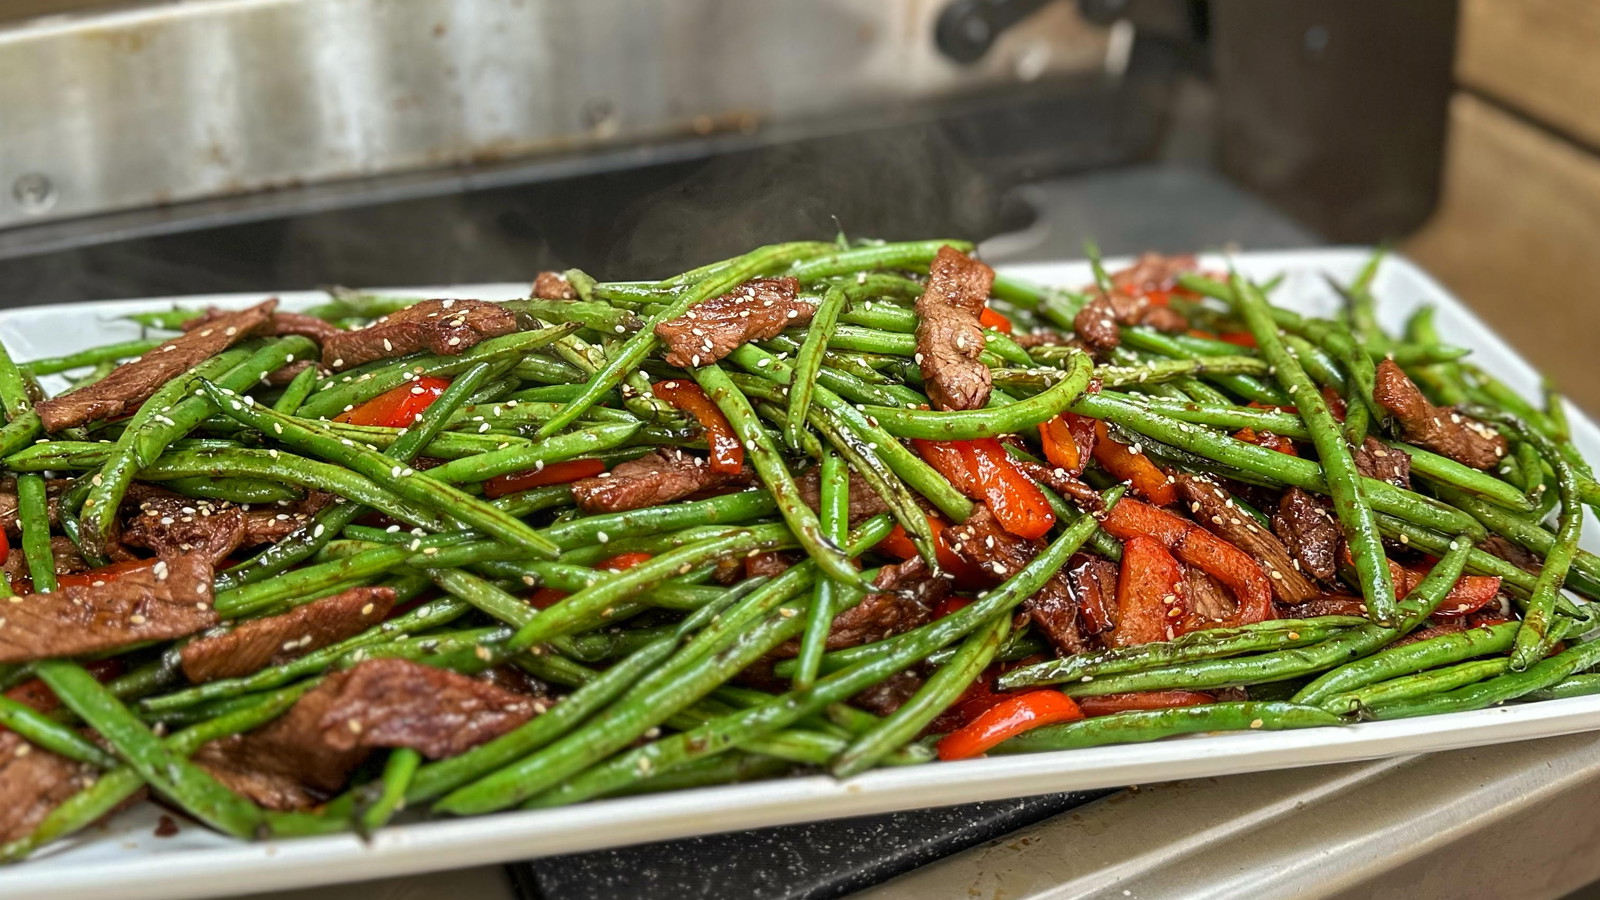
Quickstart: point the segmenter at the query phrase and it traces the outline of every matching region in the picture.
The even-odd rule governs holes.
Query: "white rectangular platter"
[[[147,805],[0,873],[0,898],[177,898],[244,893],[404,874],[625,845],[698,834],[1008,797],[1323,764],[1536,738],[1600,728],[1600,695],[1409,720],[1286,732],[1201,735],[1144,744],[1003,757],[875,771],[843,782],[815,776],[589,803],[569,808],[397,825],[367,842],[348,836],[253,844],[234,842],[187,823],[176,837],[155,838],[156,811]],[[90,303],[0,311],[0,337],[20,361],[138,337],[138,328],[117,316],[179,304],[237,306],[259,301],[261,294]],[[1535,371],[1436,282],[1407,261],[1395,257],[1385,264],[1376,286],[1385,325],[1396,330],[1419,304],[1434,303],[1444,340],[1474,349],[1474,359],[1530,397],[1538,386]],[[1287,272],[1274,301],[1305,311],[1328,314],[1337,301],[1321,276],[1350,280],[1369,256],[1364,249],[1239,254],[1231,260],[1245,274],[1261,279]],[[1007,272],[1041,284],[1079,286],[1091,280],[1085,263],[1014,266]],[[525,285],[499,284],[385,292],[504,300],[525,295]],[[1600,429],[1570,408],[1577,446],[1587,455],[1600,457]],[[279,294],[288,309],[324,301],[320,292]],[[1584,546],[1600,549],[1591,526]]]

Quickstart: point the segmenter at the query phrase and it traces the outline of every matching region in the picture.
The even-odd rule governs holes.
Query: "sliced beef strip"
[[[986,405],[992,389],[992,374],[979,358],[987,343],[980,321],[995,275],[990,267],[950,247],[941,247],[931,265],[923,294],[916,300],[916,355],[926,392],[936,410],[975,410]]]
[[[716,362],[746,343],[775,337],[788,327],[804,325],[810,321],[816,310],[815,305],[798,297],[799,281],[792,277],[752,279],[727,293],[692,306],[682,315],[656,325],[654,332],[668,348],[664,359],[673,366],[691,368]]]
[[[297,530],[322,509],[334,502],[335,498],[331,493],[310,490],[301,500],[270,507],[258,507],[245,511],[245,531],[242,543],[247,546],[265,543],[275,543]]]
[[[1370,436],[1365,438],[1362,446],[1351,450],[1352,460],[1361,475],[1390,483],[1409,490],[1411,458],[1405,452],[1387,447]]]
[[[357,587],[295,608],[283,614],[247,621],[223,633],[203,636],[184,645],[180,651],[181,664],[188,681],[197,683],[244,676],[268,667],[280,665],[359,633],[383,621],[395,602],[395,591],[386,587]]]
[[[257,730],[206,744],[193,758],[227,786],[271,810],[298,809],[316,804],[339,790],[376,747],[413,748],[432,760],[454,755],[512,730],[548,707],[543,701],[499,687],[491,682],[401,659],[375,659],[327,676],[322,683],[299,699],[283,717]]]
[[[1004,530],[986,506],[980,503],[964,524],[946,529],[950,550],[967,563],[991,575],[998,581],[1013,576],[1036,557],[1043,547],[1043,543],[1017,537]],[[1079,616],[1079,597],[1073,590],[1066,567],[1056,573],[1033,595],[1022,602],[1021,609],[1035,622],[1058,649],[1066,654],[1083,650],[1083,635],[1077,624]]]
[[[576,292],[566,277],[558,272],[546,270],[537,274],[532,286],[532,295],[536,298],[552,300],[572,300],[577,298]]]
[[[1080,628],[1088,635],[1098,634],[1116,627],[1119,609],[1116,602],[1117,583],[1120,569],[1118,563],[1086,553],[1076,553],[1063,568],[1069,587],[1078,603]]]
[[[1082,509],[1098,512],[1104,507],[1104,502],[1098,491],[1063,468],[1025,460],[1018,459],[1013,461],[1029,478],[1048,487],[1072,501]]]
[[[587,513],[617,512],[670,503],[706,490],[749,483],[754,475],[748,469],[736,475],[712,471],[706,460],[673,447],[665,447],[639,458],[621,463],[607,473],[573,482],[572,489],[577,505]]]
[[[221,501],[199,500],[173,495],[148,497],[139,501],[137,511],[123,526],[121,540],[124,544],[148,548],[159,557],[171,557],[193,553],[201,554],[215,566],[242,544],[246,529],[245,514],[237,505]]]
[[[1378,363],[1373,398],[1393,414],[1400,424],[1404,440],[1476,469],[1488,470],[1498,465],[1508,451],[1505,437],[1483,423],[1461,414],[1449,407],[1436,407],[1425,398],[1421,391],[1392,359],[1385,359]]]
[[[746,557],[743,564],[745,578],[764,577],[776,577],[791,568],[797,561],[796,555],[783,551],[762,551]]]
[[[889,512],[890,507],[870,484],[858,473],[851,471],[849,475],[849,522],[853,526],[876,515]],[[814,510],[820,509],[820,469],[813,467],[802,474],[796,481],[804,502]]]
[[[1180,474],[1175,478],[1194,518],[1203,527],[1247,553],[1260,563],[1268,575],[1275,598],[1280,602],[1293,605],[1309,601],[1323,592],[1296,567],[1285,545],[1271,532],[1256,522],[1253,517],[1236,506],[1233,497],[1216,483],[1199,476]]]
[[[268,373],[266,379],[266,384],[270,386],[281,387],[289,384],[304,371],[308,369],[317,369],[319,377],[332,373],[313,360],[301,359]]]
[[[26,837],[56,807],[94,781],[95,767],[68,759],[27,742],[15,732],[0,730],[0,844]]]
[[[831,624],[826,644],[828,649],[839,649],[879,640],[920,626],[930,621],[933,608],[952,592],[949,579],[935,577],[920,557],[913,558],[883,568],[873,583],[883,591],[870,594],[858,604],[840,613]]]
[[[1477,544],[1477,548],[1511,563],[1519,568],[1532,573],[1538,573],[1542,568],[1542,560],[1529,550],[1498,535],[1491,535]]]
[[[1177,280],[1180,275],[1196,271],[1199,264],[1195,256],[1189,254],[1167,255],[1147,251],[1139,256],[1132,265],[1110,274],[1110,280],[1117,289],[1128,294],[1143,294],[1155,291],[1171,291],[1177,284]]]
[[[1166,332],[1181,332],[1187,329],[1188,323],[1185,317],[1166,306],[1153,303],[1143,295],[1130,295],[1117,290],[1110,294],[1099,293],[1080,309],[1074,320],[1074,331],[1094,351],[1105,352],[1120,346],[1120,325],[1140,325]]]
[[[38,402],[35,406],[47,433],[131,413],[168,381],[256,333],[266,325],[276,308],[277,300],[268,300],[251,308],[221,316],[205,326],[173,338],[136,359],[120,365],[104,378],[55,398]]]
[[[1327,593],[1298,606],[1294,612],[1296,617],[1306,618],[1333,615],[1366,617],[1366,607],[1363,598],[1347,595]]]
[[[323,319],[305,314],[282,311],[275,311],[266,323],[255,333],[259,335],[280,336],[297,335],[312,339],[320,345],[328,338],[345,332],[335,325]],[[185,324],[182,330],[189,332],[208,326],[231,313],[226,310],[211,308],[204,315]]]
[[[1272,522],[1274,532],[1293,555],[1293,561],[1301,571],[1322,582],[1329,582],[1336,576],[1338,552],[1342,537],[1338,524],[1329,510],[1319,498],[1299,488],[1289,488],[1282,496]]]
[[[204,555],[194,554],[154,560],[127,568],[104,581],[85,586],[67,585],[54,592],[20,595],[0,604],[0,662],[19,662],[52,657],[73,656],[113,649],[137,642],[184,637],[214,625],[218,618],[212,607],[212,564]]]
[[[894,713],[922,687],[925,678],[912,671],[898,673],[851,698],[851,704],[881,717],[886,717]]]
[[[1197,567],[1184,565],[1182,569],[1183,575],[1183,600],[1194,617],[1201,620],[1215,622],[1233,615],[1237,609],[1237,602],[1219,581]]]
[[[522,326],[516,314],[498,304],[484,301],[459,299],[430,299],[382,317],[369,327],[350,331],[341,331],[323,341],[323,362],[336,372],[376,360],[397,357],[423,351],[444,355],[459,355],[484,340],[517,332]]]
[[[386,747],[415,749],[432,760],[456,755],[518,727],[543,710],[544,706],[527,695],[509,691],[488,681],[402,659],[377,659],[364,662],[347,671],[337,684],[335,700],[319,721],[325,743],[337,750]]]

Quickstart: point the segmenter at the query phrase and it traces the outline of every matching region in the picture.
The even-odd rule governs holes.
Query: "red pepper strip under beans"
[[[651,559],[651,554],[635,551],[621,554],[598,562],[595,566],[596,570],[617,572],[630,569]],[[568,596],[568,592],[550,588],[540,588],[529,599],[529,604],[538,609],[545,609]]]
[[[941,739],[936,746],[940,760],[966,759],[981,755],[1006,740],[1037,727],[1080,719],[1084,716],[1075,701],[1056,691],[1038,690],[1013,696],[987,709],[971,722]]]
[[[1085,717],[1093,717],[1129,711],[1165,709],[1202,705],[1217,702],[1213,694],[1182,690],[1159,690],[1142,692],[1118,693],[1079,698],[1077,702]]]
[[[980,313],[979,321],[980,325],[986,328],[994,329],[1006,334],[1013,333],[1014,327],[1011,321],[999,313],[986,307]]]
[[[1160,542],[1184,563],[1195,566],[1218,580],[1230,590],[1237,604],[1236,612],[1223,620],[1187,623],[1184,630],[1191,630],[1195,627],[1235,627],[1274,618],[1270,583],[1262,567],[1253,557],[1194,523],[1147,504],[1125,499],[1114,507],[1103,523],[1108,532],[1123,540],[1138,536],[1151,537]]]
[[[937,561],[941,569],[952,576],[959,587],[971,590],[994,585],[994,578],[969,564],[953,551],[944,535],[948,524],[936,516],[927,516],[929,528],[933,535]],[[902,526],[898,525],[874,548],[879,551],[905,560],[920,555]]]
[[[1080,475],[1088,463],[1096,443],[1096,420],[1072,413],[1064,413],[1059,416],[1039,425],[1042,444],[1046,457],[1051,464],[1074,476]]]
[[[411,426],[421,415],[451,384],[450,379],[431,376],[422,376],[383,393],[350,410],[335,417],[335,422],[366,426],[401,428]]]
[[[1135,452],[1132,447],[1110,438],[1105,422],[1097,422],[1096,427],[1097,438],[1092,453],[1094,459],[1111,474],[1119,480],[1128,482],[1134,493],[1159,506],[1170,505],[1178,500],[1177,490],[1167,475],[1144,454]]]
[[[745,450],[726,417],[695,382],[682,379],[668,379],[652,385],[652,392],[656,397],[694,417],[704,430],[710,450],[709,467],[714,471],[729,474],[737,474],[744,468]]]
[[[541,468],[495,476],[483,482],[484,495],[491,499],[539,487],[568,483],[597,475],[606,470],[604,462],[597,459],[575,459],[545,465]]]
[[[1463,575],[1457,581],[1432,615],[1435,619],[1446,619],[1463,617],[1478,611],[1494,600],[1501,588],[1501,578],[1497,576]],[[1398,593],[1403,596],[1411,591],[1426,575],[1426,570],[1417,571],[1400,566],[1391,560],[1389,566]]]

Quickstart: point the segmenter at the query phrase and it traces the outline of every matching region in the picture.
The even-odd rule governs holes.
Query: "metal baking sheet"
[[[1152,743],[1004,757],[874,771],[845,781],[815,776],[589,803],[568,808],[396,825],[367,842],[349,835],[247,845],[187,825],[174,837],[154,837],[157,812],[149,805],[126,813],[109,825],[42,851],[31,861],[0,871],[0,896],[40,898],[175,898],[243,893],[380,877],[625,845],[691,835],[1001,798],[1352,761],[1537,738],[1600,728],[1600,696],[1511,706],[1434,717],[1287,732],[1198,735]],[[28,308],[0,313],[0,336],[21,360],[139,336],[137,327],[117,316],[171,306],[242,305],[262,298],[254,294],[138,300]],[[1415,266],[1396,257],[1385,264],[1376,287],[1385,324],[1395,329],[1421,303],[1438,306],[1438,328],[1447,341],[1474,349],[1476,360],[1529,396],[1538,388],[1536,372],[1457,300]],[[1288,273],[1275,301],[1305,311],[1326,314],[1338,301],[1321,277],[1352,278],[1369,255],[1363,248],[1235,255],[1231,260],[1242,272],[1259,278]],[[1009,267],[1009,273],[1045,284],[1081,285],[1090,279],[1082,262]],[[420,295],[506,299],[525,295],[525,285],[504,284],[405,290]],[[1586,454],[1600,454],[1600,428],[1570,407],[1574,440]],[[289,309],[322,301],[320,293],[280,294]],[[1584,546],[1600,549],[1592,528]]]

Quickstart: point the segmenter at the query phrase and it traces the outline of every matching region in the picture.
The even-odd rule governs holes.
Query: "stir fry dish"
[[[339,291],[312,308],[168,309],[131,315],[147,338],[19,364],[0,353],[3,590],[0,601],[0,856],[14,862],[147,796],[227,835],[256,839],[379,829],[397,816],[462,816],[802,773],[849,777],[868,769],[1240,730],[1338,726],[1598,692],[1600,558],[1577,548],[1585,507],[1600,504],[1600,484],[1572,444],[1558,397],[1531,404],[1438,337],[1428,308],[1393,335],[1379,328],[1373,289],[1382,254],[1339,292],[1343,312],[1318,319],[1272,304],[1274,285],[1154,253],[1072,289],[1039,287],[996,274],[961,241],[887,242],[776,244],[656,282],[598,282],[580,270],[542,273],[521,301],[403,298]]]

